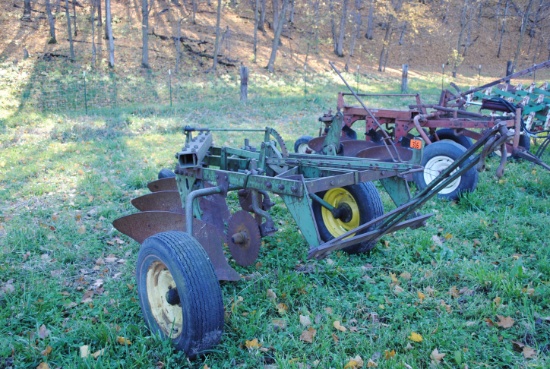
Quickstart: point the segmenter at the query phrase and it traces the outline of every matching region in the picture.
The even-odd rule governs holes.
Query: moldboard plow
[[[260,131],[264,136],[259,148],[252,147],[247,138],[242,149],[213,145],[213,134],[216,130],[185,128],[186,144],[176,155],[177,163],[172,174],[148,184],[151,193],[131,201],[140,212],[114,220],[115,227],[141,244],[136,267],[137,288],[143,315],[150,329],[173,341],[174,346],[192,357],[216,345],[221,338],[224,322],[222,295],[218,280],[236,281],[241,278],[228,261],[244,266],[253,264],[258,256],[262,238],[278,232],[269,210],[274,206],[270,196],[279,195],[309,246],[308,257],[320,259],[336,249],[352,253],[362,253],[371,250],[381,236],[408,227],[421,227],[431,214],[421,215],[417,210],[444,187],[477,165],[480,170],[486,156],[496,148],[502,148],[513,136],[504,123],[497,123],[414,197],[410,193],[406,177],[422,168],[419,164],[423,147],[422,140],[411,140],[408,146],[397,147],[391,143],[383,145],[385,160],[369,159],[366,151],[372,148],[362,141],[353,144],[353,156],[336,155],[340,145],[337,140],[328,140],[320,154],[289,153],[281,136],[272,128],[247,130],[257,137]],[[378,181],[396,205],[394,210],[384,213],[382,202],[374,181]],[[326,136],[334,138],[340,137],[343,114],[337,114]],[[229,192],[236,192],[240,209],[230,209],[226,201]],[[506,159],[504,155],[499,170],[503,169]]]

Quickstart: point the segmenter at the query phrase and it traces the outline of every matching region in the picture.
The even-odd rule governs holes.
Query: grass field
[[[238,101],[238,88],[206,86],[201,95],[184,104],[96,110],[90,115],[79,112],[48,113],[4,110],[0,126],[0,368],[348,368],[547,368],[550,364],[550,172],[525,162],[509,161],[503,179],[494,178],[498,160],[489,157],[487,172],[481,174],[477,190],[456,202],[430,200],[422,211],[435,213],[424,228],[401,231],[384,237],[372,253],[351,256],[339,251],[320,261],[306,260],[308,248],[281,200],[271,209],[280,231],[264,239],[257,264],[236,270],[245,277],[237,283],[222,283],[226,322],[221,344],[194,362],[172,349],[170,343],[150,334],[142,318],[137,299],[134,274],[139,245],[112,228],[111,221],[134,211],[129,200],[147,192],[146,183],[155,179],[159,169],[174,166],[173,156],[183,145],[183,125],[241,128],[275,127],[290,144],[302,134],[317,135],[317,117],[335,105],[336,92],[344,88],[325,78],[308,86],[276,80],[265,82],[244,105]],[[414,81],[410,89],[425,91],[437,100],[439,79]],[[243,134],[216,134],[216,144],[242,147]],[[366,79],[360,87],[365,92],[380,92],[380,81]],[[98,357],[80,358],[85,346]],[[383,81],[397,89],[400,81]],[[261,138],[249,136],[252,144]]]

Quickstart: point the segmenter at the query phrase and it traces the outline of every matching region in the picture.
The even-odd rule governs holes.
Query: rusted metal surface
[[[119,231],[127,235],[139,243],[143,243],[144,240],[153,235],[158,233],[175,230],[186,231],[186,222],[185,215],[178,213],[174,213],[163,211],[145,211],[125,216],[117,219],[113,222],[113,226]],[[240,279],[240,275],[228,264],[222,249],[223,242],[217,229],[213,225],[193,218],[193,235],[206,251],[213,265],[219,280],[235,281]]]
[[[258,224],[253,216],[248,211],[240,210],[233,214],[228,221],[226,242],[227,242],[231,255],[237,264],[243,266],[253,265],[258,257],[261,243],[261,236]]]
[[[157,180],[148,183],[147,187],[148,187],[151,192],[164,191],[176,191],[178,190],[175,178],[165,178]]]
[[[165,211],[175,213],[183,213],[183,209],[179,192],[177,191],[156,191],[131,200],[132,205],[141,211]]]

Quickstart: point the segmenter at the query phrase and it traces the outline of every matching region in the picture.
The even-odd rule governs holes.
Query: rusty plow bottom
[[[185,231],[186,219],[184,214],[166,211],[145,211],[122,217],[114,221],[113,224],[116,229],[132,238],[141,244],[147,238],[157,233],[176,230]],[[214,226],[206,222],[194,218],[193,223],[193,237],[200,243],[207,253],[216,273],[218,280],[235,281],[240,280],[240,276],[228,263],[222,249],[223,242],[222,233]]]

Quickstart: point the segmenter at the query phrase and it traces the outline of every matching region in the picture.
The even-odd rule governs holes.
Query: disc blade
[[[153,192],[140,197],[136,198],[131,201],[132,205],[141,211],[166,211],[176,213],[184,213],[179,193],[178,191],[160,191],[156,192]]]
[[[149,182],[147,186],[151,192],[164,191],[176,191],[178,190],[175,178],[173,177],[169,177],[171,178],[164,178],[150,182]]]

